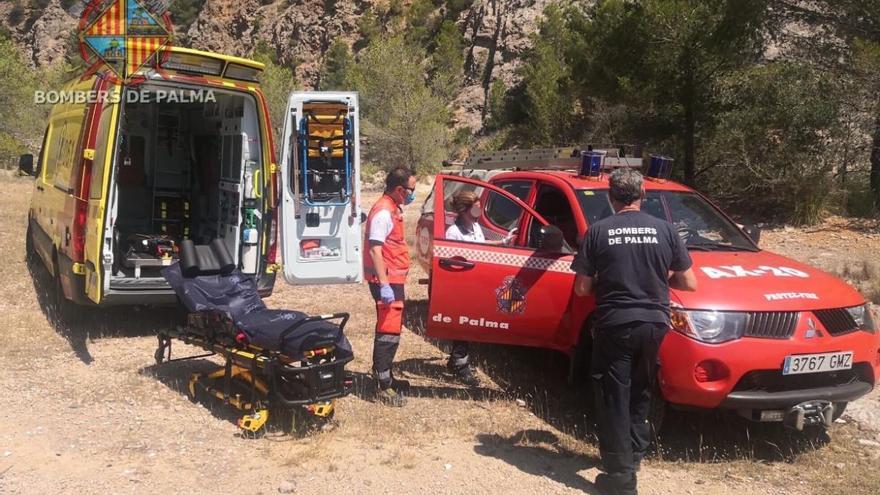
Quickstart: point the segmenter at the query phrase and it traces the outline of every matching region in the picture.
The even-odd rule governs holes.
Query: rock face
[[[200,49],[247,56],[261,40],[272,48],[281,62],[295,65],[297,79],[304,88],[312,88],[317,84],[325,53],[336,39],[342,39],[352,46],[362,37],[357,22],[368,9],[387,5],[387,0],[206,0],[197,18],[187,30],[178,32],[178,43]],[[451,104],[457,127],[468,127],[476,131],[483,127],[489,89],[494,81],[501,80],[509,87],[517,82],[516,70],[522,55],[530,45],[530,37],[536,30],[542,11],[551,0],[474,0],[473,4],[460,13],[457,24],[465,39],[464,86]],[[70,13],[64,11],[57,0],[51,0],[48,6],[40,11],[27,11],[28,21],[10,25],[11,2],[0,3],[0,26],[6,26],[33,65],[45,65],[57,62],[63,57],[68,39],[75,31],[81,6],[75,5]],[[446,11],[442,4],[437,12]]]
[[[351,46],[361,38],[357,21],[369,9],[383,2],[379,0],[339,0],[332,3],[324,0],[278,1],[265,5],[257,0],[208,0],[198,19],[185,35],[195,48],[225,51],[241,55],[249,53],[260,39],[276,50],[279,60],[296,65],[297,80],[307,89],[317,84],[325,52],[336,39],[343,39]],[[464,85],[452,104],[456,126],[480,130],[483,126],[489,89],[494,81],[500,79],[509,87],[517,82],[516,69],[522,56],[530,44],[530,37],[536,30],[542,11],[552,0],[477,0],[459,15],[457,22],[465,41]]]
[[[464,70],[465,86],[453,104],[457,127],[469,127],[475,130],[481,129],[486,115],[486,106],[489,90],[494,81],[500,80],[509,88],[518,82],[516,71],[524,54],[531,44],[530,37],[536,32],[543,10],[552,0],[476,0],[472,6],[462,14],[459,24],[463,31],[466,43],[466,54]]]
[[[11,2],[1,2],[0,7],[0,27],[10,33],[12,38],[22,49],[25,59],[34,66],[43,66],[55,64],[63,60],[67,47],[68,41],[73,34],[78,21],[78,15],[72,15],[60,7],[59,0],[52,0],[46,7],[40,10],[35,10],[18,7]]]

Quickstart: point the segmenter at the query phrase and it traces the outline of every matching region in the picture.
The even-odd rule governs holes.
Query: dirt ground
[[[425,287],[416,283],[424,275],[414,270],[408,290],[407,328],[398,358],[398,372],[413,383],[408,407],[393,410],[374,403],[368,376],[374,308],[364,286],[292,288],[279,281],[268,305],[316,313],[347,311],[353,315],[347,331],[357,355],[350,368],[356,375],[356,393],[339,401],[336,427],[301,438],[273,433],[256,440],[239,437],[232,410],[216,402],[190,403],[184,389],[189,373],[211,367],[207,359],[155,366],[155,331],[173,323],[172,311],[161,309],[115,309],[90,314],[85,324],[72,329],[53,321],[47,309],[50,290],[43,270],[30,274],[24,259],[24,232],[31,185],[27,179],[0,177],[4,193],[0,209],[0,251],[5,255],[4,284],[0,285],[0,313],[4,318],[0,351],[0,493],[338,493],[594,493],[597,453],[589,403],[582,389],[565,385],[565,357],[550,352],[498,346],[477,346],[474,353],[484,387],[472,391],[451,383],[444,373],[444,345],[421,336],[427,301]],[[880,493],[880,398],[876,392],[859,403],[829,433],[797,434],[775,425],[752,425],[729,415],[670,413],[656,452],[643,466],[639,482],[643,494],[810,494],[844,490],[849,494]],[[834,263],[879,257],[880,233],[876,224],[849,224],[836,219],[822,228],[806,231],[781,228],[766,232],[764,246],[835,271]],[[179,344],[174,349],[176,357],[200,352]],[[409,221],[416,219],[417,206],[407,210]]]

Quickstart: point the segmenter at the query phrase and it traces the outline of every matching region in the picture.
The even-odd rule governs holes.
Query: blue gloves
[[[394,292],[389,284],[382,284],[380,290],[380,297],[382,302],[386,304],[390,304],[395,301],[395,297]]]

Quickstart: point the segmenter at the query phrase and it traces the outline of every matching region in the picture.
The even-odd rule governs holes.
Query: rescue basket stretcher
[[[297,311],[268,309],[258,295],[254,278],[238,271],[223,243],[215,240],[211,245],[195,246],[191,240],[181,243],[180,261],[164,269],[162,273],[189,312],[185,325],[159,334],[155,357],[157,364],[219,355],[225,359],[224,365],[209,373],[195,373],[189,378],[188,389],[191,398],[196,399],[202,394],[215,397],[246,413],[238,421],[238,426],[247,433],[256,434],[263,432],[270,414],[291,413],[294,423],[330,419],[335,412],[335,400],[350,393],[353,379],[344,366],[353,359],[352,347],[343,332],[349,316],[346,312],[312,317]],[[173,339],[208,351],[196,356],[172,359],[171,346]]]

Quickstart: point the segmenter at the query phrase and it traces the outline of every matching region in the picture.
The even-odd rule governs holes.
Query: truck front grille
[[[857,330],[858,326],[853,318],[847,310],[842,308],[818,310],[813,311],[814,315],[818,318],[827,331],[834,336],[840,335]]]
[[[798,318],[798,312],[751,312],[748,316],[748,321],[746,325],[745,336],[750,337],[772,339],[787,339],[793,336]]]
[[[861,381],[871,383],[871,367],[866,363],[856,363],[851,370],[842,370],[830,372],[792,375],[783,375],[781,370],[759,370],[746,373],[735,386],[734,391],[750,391],[781,392],[795,390],[839,386]]]

